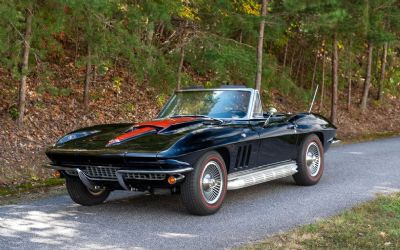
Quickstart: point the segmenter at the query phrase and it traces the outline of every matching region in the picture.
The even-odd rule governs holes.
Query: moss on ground
[[[63,185],[65,183],[64,179],[56,178],[47,178],[47,179],[30,182],[20,184],[12,186],[0,186],[0,197],[17,196],[21,194],[31,192],[43,190],[43,188],[45,188]]]

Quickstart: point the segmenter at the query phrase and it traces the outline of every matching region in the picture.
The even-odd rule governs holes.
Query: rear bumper
[[[183,180],[185,176],[183,175],[193,170],[189,163],[173,160],[161,160],[160,164],[169,167],[162,169],[146,169],[145,165],[141,168],[118,167],[108,166],[79,165],[65,165],[47,164],[43,167],[50,169],[57,170],[61,172],[63,176],[79,177],[83,184],[89,189],[94,190],[105,183],[115,182],[123,189],[128,190],[136,189],[134,187],[137,182],[145,183],[150,187],[154,184],[167,184],[167,178],[170,176],[174,176],[178,180]]]

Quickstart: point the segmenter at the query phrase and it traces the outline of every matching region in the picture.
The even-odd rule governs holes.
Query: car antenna
[[[312,101],[310,107],[308,111],[308,113],[311,113],[313,105],[314,105],[315,99],[318,91],[319,85],[317,85],[314,93]]]

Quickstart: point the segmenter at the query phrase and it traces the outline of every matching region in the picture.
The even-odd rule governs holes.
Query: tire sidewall
[[[72,200],[77,203],[82,205],[87,206],[97,205],[103,203],[105,199],[106,200],[110,193],[110,190],[106,189],[101,192],[102,193],[95,194],[91,193],[83,183],[77,178],[71,177],[67,177],[66,180],[66,184],[67,190]]]
[[[187,174],[184,182],[181,187],[181,197],[182,201],[189,213],[202,216],[206,215],[210,215],[216,213],[221,207],[225,197],[227,190],[227,171],[226,167],[225,162],[221,156],[217,151],[210,151],[204,153],[197,161],[194,165],[194,170]],[[208,162],[213,161],[219,164],[222,174],[222,178],[223,182],[221,195],[217,201],[213,204],[209,204],[206,200],[203,193],[202,180],[202,175]]]

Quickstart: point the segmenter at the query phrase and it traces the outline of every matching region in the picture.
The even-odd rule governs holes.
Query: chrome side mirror
[[[268,124],[270,119],[273,114],[277,113],[277,109],[273,107],[270,107],[268,111],[269,115],[266,120],[265,119],[264,126],[266,126]]]
[[[277,113],[277,109],[273,107],[270,107],[268,111],[268,112],[270,115],[270,116],[276,113]]]

